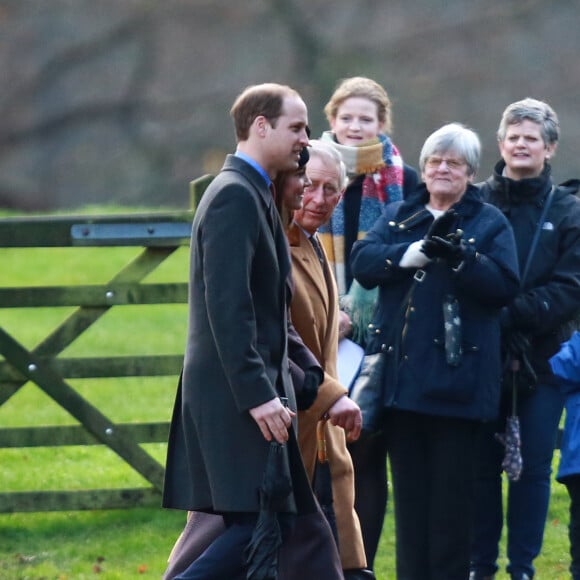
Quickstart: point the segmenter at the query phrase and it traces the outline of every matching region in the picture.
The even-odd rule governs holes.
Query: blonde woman
[[[323,133],[321,139],[333,145],[340,153],[347,170],[348,186],[330,221],[321,228],[320,235],[334,269],[340,295],[342,296],[343,316],[349,315],[351,320],[342,320],[341,327],[351,330],[351,337],[360,344],[364,344],[366,329],[374,309],[376,294],[359,292],[357,287],[351,288],[353,279],[349,264],[349,258],[353,243],[362,237],[373,225],[389,203],[400,200],[416,187],[418,180],[416,171],[404,163],[399,151],[389,136],[392,129],[390,98],[384,88],[374,80],[364,77],[352,77],[341,81],[325,107],[325,113],[331,129]]]
[[[389,136],[392,130],[391,103],[388,94],[379,83],[367,77],[350,77],[340,82],[325,107],[325,113],[331,129],[323,133],[321,140],[330,143],[340,154],[347,168],[348,185],[330,220],[319,229],[319,234],[335,273],[341,303],[339,337],[348,336],[364,347],[368,325],[374,313],[377,296],[377,290],[364,290],[353,278],[348,261],[353,244],[370,230],[387,206],[408,196],[418,185],[418,176],[413,168],[405,164],[398,149]],[[379,459],[386,456],[386,442],[382,433],[369,440],[365,439],[350,445],[355,471],[355,484],[356,510],[360,519],[368,565],[372,568],[382,529],[388,494],[386,463]]]

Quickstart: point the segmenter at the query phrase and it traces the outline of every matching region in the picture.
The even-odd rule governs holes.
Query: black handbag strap
[[[532,260],[538,245],[540,235],[547,216],[548,211],[553,199],[556,187],[554,184],[550,190],[546,198],[540,219],[536,227],[527,257],[520,281],[520,288],[523,288],[531,266]],[[517,415],[517,388],[515,374],[516,371],[512,371],[512,416]]]
[[[548,211],[553,199],[556,187],[553,184],[546,198],[540,219],[537,225],[530,247],[522,275],[520,281],[520,287],[523,288],[526,279],[530,268],[533,257],[535,253],[541,232],[547,216]]]

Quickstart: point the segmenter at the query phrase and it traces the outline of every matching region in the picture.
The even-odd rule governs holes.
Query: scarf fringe
[[[378,300],[378,288],[374,288],[369,290],[365,289],[354,279],[348,294],[343,297],[341,301],[341,305],[351,318],[352,328],[352,334],[351,339],[358,344],[364,347],[367,341],[369,326],[373,320]]]

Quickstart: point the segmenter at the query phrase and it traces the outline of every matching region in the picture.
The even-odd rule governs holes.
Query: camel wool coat
[[[316,440],[316,427],[319,419],[339,398],[347,394],[347,389],[337,380],[338,320],[338,293],[335,281],[327,261],[323,268],[306,233],[296,224],[292,222],[287,231],[291,254],[294,286],[290,310],[293,325],[306,345],[312,352],[324,370],[325,375],[314,404],[307,410],[298,412],[299,444],[305,466],[311,481],[315,472],[317,445]],[[339,539],[339,550],[343,569],[366,568],[366,560],[359,521],[354,508],[354,474],[352,460],[346,446],[344,429],[331,425],[329,421],[326,426],[327,451],[331,471],[334,502]]]

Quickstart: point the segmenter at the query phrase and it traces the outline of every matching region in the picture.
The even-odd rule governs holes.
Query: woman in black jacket
[[[528,360],[532,367],[527,383],[538,383],[530,393],[519,395],[517,408],[521,429],[523,468],[519,481],[509,481],[507,513],[507,570],[513,579],[522,580],[534,577],[533,561],[540,552],[550,496],[550,479],[553,451],[564,400],[547,360],[559,350],[560,343],[570,338],[572,321],[580,306],[580,202],[576,196],[579,181],[572,181],[553,187],[549,161],[556,151],[560,130],[557,115],[547,103],[528,98],[509,105],[504,112],[498,130],[498,141],[502,160],[498,162],[491,177],[480,186],[485,200],[500,208],[513,227],[517,248],[520,272],[524,272],[533,238],[545,206],[551,196],[546,217],[541,227],[539,239],[520,292],[501,313],[503,350],[521,363]],[[476,498],[477,509],[476,528],[472,551],[471,580],[492,579],[498,569],[497,561],[503,522],[501,466],[503,449],[493,434],[505,430],[505,418],[511,411],[511,390],[505,391],[501,419],[491,424],[482,438],[478,456]],[[520,376],[524,378],[524,365],[520,363]]]

